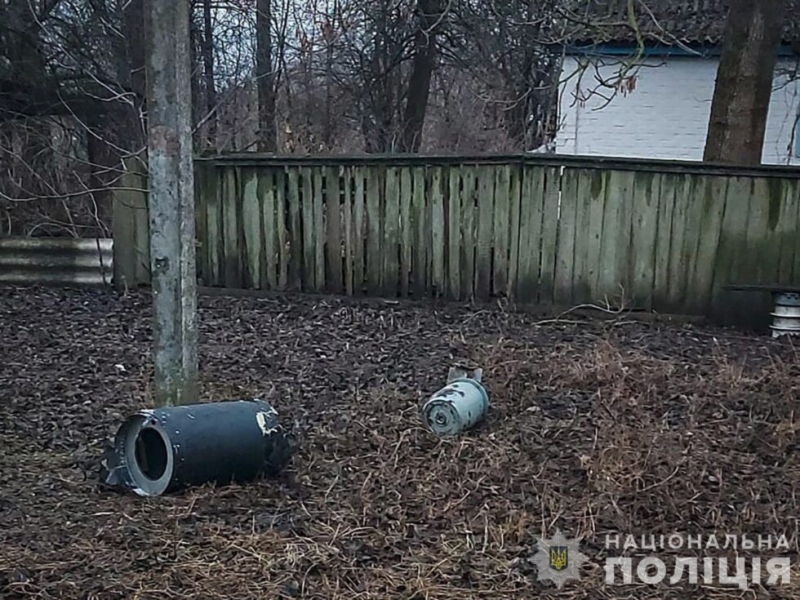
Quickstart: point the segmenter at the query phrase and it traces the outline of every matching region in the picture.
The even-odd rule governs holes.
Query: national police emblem
[[[580,579],[580,567],[589,560],[587,556],[580,552],[579,547],[580,539],[569,540],[558,529],[552,539],[542,537],[537,540],[538,551],[533,560],[537,567],[539,581],[551,581],[560,589],[570,579]]]
[[[549,549],[549,556],[550,560],[549,564],[549,568],[558,571],[562,571],[569,567],[569,548],[566,546],[551,546]]]

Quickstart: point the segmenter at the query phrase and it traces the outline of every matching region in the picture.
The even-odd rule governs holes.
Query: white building
[[[662,43],[647,37],[648,46],[626,86],[615,92],[599,85],[599,81],[619,80],[618,74],[623,61],[629,64],[635,43],[626,27],[599,27],[580,42],[587,50],[572,50],[565,56],[559,92],[559,125],[554,144],[557,153],[625,157],[691,160],[702,160],[709,120],[727,4],[724,0],[647,0],[652,13],[641,11],[639,26],[646,35],[656,30]],[[770,105],[762,161],[768,164],[800,164],[800,80],[800,56],[790,42],[800,36],[800,0],[792,0]],[[625,23],[627,3],[622,0],[588,0],[586,10],[593,20]]]

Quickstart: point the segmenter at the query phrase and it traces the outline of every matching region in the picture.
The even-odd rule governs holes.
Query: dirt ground
[[[200,305],[202,400],[260,397],[270,400],[301,442],[290,466],[279,478],[241,486],[195,488],[173,496],[145,499],[100,488],[96,474],[100,452],[125,415],[148,405],[151,395],[149,296],[84,290],[0,288],[0,597],[54,599],[157,598],[208,599],[313,598],[317,599],[610,598],[800,598],[797,546],[800,497],[800,359],[791,342],[681,324],[640,323],[624,316],[608,320],[565,317],[565,321],[540,323],[542,317],[469,307],[352,301],[302,296],[255,298],[202,297]],[[674,534],[787,535],[794,569],[789,586],[755,585],[748,593],[728,585],[606,585],[603,570],[606,534]],[[440,440],[420,426],[418,403],[443,385],[449,365],[465,361],[482,366],[492,405],[484,424],[456,440]],[[569,537],[582,536],[581,549],[591,561],[562,589],[538,580],[534,559],[538,535],[552,536],[557,528]]]

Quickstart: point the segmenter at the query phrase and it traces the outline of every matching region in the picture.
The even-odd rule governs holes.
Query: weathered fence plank
[[[575,241],[581,179],[582,179],[582,171],[577,169],[566,169],[562,181],[562,193],[558,226],[557,257],[554,281],[554,303],[561,305],[571,304],[573,292],[573,272],[575,264]]]
[[[585,303],[592,301],[590,278],[592,272],[589,263],[589,247],[594,233],[591,228],[591,214],[594,180],[595,172],[582,169],[575,173],[578,180],[577,188],[578,192],[575,199],[575,226],[572,276],[569,286],[571,290],[571,303]],[[602,212],[600,218],[602,227]]]
[[[459,299],[461,292],[461,276],[460,251],[462,242],[461,237],[461,170],[457,168],[451,168],[449,174],[448,219],[447,236],[448,240],[447,263],[448,296],[452,299]]]
[[[670,249],[669,268],[669,282],[667,299],[666,303],[669,311],[680,311],[685,299],[688,282],[689,267],[688,262],[691,242],[687,242],[687,238],[692,233],[689,229],[690,221],[693,217],[690,211],[694,203],[694,199],[691,193],[691,179],[684,175],[675,178],[675,198],[673,212],[672,240]]]
[[[493,236],[494,232],[494,188],[495,182],[494,171],[493,167],[482,167],[477,171],[478,187],[478,194],[477,198],[478,208],[477,233],[475,294],[477,298],[485,300],[491,296]]]
[[[375,167],[370,167],[368,171],[368,180],[366,196],[367,234],[367,245],[366,249],[368,293],[379,294],[382,286],[382,253],[383,249],[382,238],[383,221],[381,195],[382,197],[383,180],[380,170]]]
[[[260,218],[258,223],[263,241],[263,257],[261,275],[262,287],[273,290],[277,288],[278,261],[277,252],[277,228],[274,180],[274,169],[257,172],[257,199],[260,205]]]
[[[542,182],[543,203],[542,222],[542,235],[541,240],[539,289],[538,294],[539,302],[547,304],[554,302],[554,285],[556,264],[558,256],[557,251],[559,224],[559,208],[561,177],[560,168],[543,168]]]
[[[604,207],[601,247],[601,262],[598,297],[602,294],[603,300],[613,305],[623,304],[627,302],[630,291],[628,283],[628,261],[631,238],[631,215],[634,173],[625,171],[613,171],[608,176]]]
[[[676,182],[680,176],[673,174],[662,174],[659,193],[659,207],[654,269],[653,300],[655,310],[664,311],[667,307],[663,299],[668,297],[669,290],[670,262],[671,247],[673,240],[673,225],[675,202],[677,187]]]
[[[277,274],[277,289],[286,291],[288,284],[289,258],[289,241],[287,238],[287,229],[286,174],[284,169],[277,169],[273,172],[274,182],[274,198],[277,234],[276,258]]]
[[[606,188],[604,192],[604,206],[598,278],[597,299],[609,303],[613,303],[613,299],[620,293],[620,275],[617,271],[617,236],[626,234],[619,229],[622,207],[620,187],[624,173],[611,172],[606,175]]]
[[[207,262],[207,268],[204,281],[207,285],[216,286],[223,285],[221,260],[222,248],[221,190],[222,178],[217,168],[213,165],[208,165],[206,170],[207,176],[203,183],[202,193],[204,200],[199,204],[205,208],[205,225],[206,238],[201,243]],[[202,228],[197,232],[202,233]]]
[[[770,189],[771,198],[780,198],[781,204],[778,221],[775,225],[775,244],[779,251],[779,257],[778,274],[776,282],[782,284],[791,284],[794,276],[795,247],[800,234],[798,230],[798,206],[800,199],[792,182],[774,179],[770,181]]]
[[[402,167],[400,174],[400,239],[401,244],[400,257],[400,291],[402,296],[409,296],[409,283],[412,271],[413,231],[414,225],[411,219],[413,197],[412,172],[410,167]]]
[[[314,215],[315,210],[313,194],[313,174],[311,168],[302,168],[300,176],[300,191],[301,197],[299,202],[301,207],[303,235],[302,240],[302,255],[303,259],[302,280],[302,286],[305,291],[313,291],[317,289],[316,278],[317,272],[315,260],[316,254],[316,243],[317,239]]]
[[[147,182],[143,166],[134,158],[130,158],[125,161],[125,172],[121,180],[121,188],[115,192],[112,205],[112,218],[114,266],[114,277],[116,288],[122,289],[150,282],[149,224]],[[206,227],[206,212],[204,205],[200,203],[196,225],[200,239],[205,239]],[[197,257],[200,270],[207,279],[209,268],[207,247],[201,247]],[[207,177],[207,168],[200,168],[199,186],[194,189],[206,190],[217,181],[213,176]],[[195,196],[205,195],[199,193]]]
[[[712,308],[723,322],[735,321],[762,308],[763,300],[758,294],[738,293],[723,290],[722,286],[727,284],[756,283],[751,275],[754,262],[747,244],[747,231],[753,199],[754,179],[749,177],[729,177],[725,201],[725,208],[717,251],[714,261],[715,288],[712,293]]]
[[[344,222],[344,236],[343,240],[344,248],[344,290],[347,295],[353,295],[354,291],[353,279],[354,261],[354,249],[353,206],[353,169],[349,167],[345,167],[342,172],[343,190],[343,198],[342,211]]]
[[[767,205],[767,229],[765,235],[760,244],[760,252],[764,258],[762,278],[766,281],[774,283],[778,282],[780,275],[782,245],[781,240],[781,216],[785,212],[783,190],[780,182],[770,179],[760,179],[764,184],[762,199]]]
[[[655,173],[643,173],[635,174],[633,200],[631,258],[630,264],[633,270],[630,276],[632,301],[634,306],[651,310],[653,303],[653,292],[655,272],[655,259],[661,174]]]
[[[573,248],[572,253],[572,263],[571,276],[568,281],[568,291],[567,300],[569,304],[587,303],[590,299],[589,288],[587,277],[588,273],[588,243],[590,211],[589,201],[591,182],[590,173],[582,169],[574,173],[577,178],[577,192],[574,199],[574,227],[572,239]]]
[[[500,295],[505,293],[508,286],[508,282],[510,234],[510,166],[504,165],[495,168],[494,216],[493,263],[492,289],[493,295]]]
[[[443,185],[445,176],[441,167],[433,167],[427,170],[429,177],[429,183],[431,226],[432,274],[433,293],[437,296],[443,295],[446,289],[445,274],[445,218]]]
[[[196,263],[198,282],[204,284],[209,281],[209,272],[207,240],[208,240],[206,199],[208,195],[206,189],[210,181],[214,181],[214,174],[209,172],[214,166],[198,162],[194,166],[195,220],[196,242]],[[118,203],[115,201],[112,207],[112,215],[113,239],[120,241],[125,234],[116,231],[116,214]],[[123,251],[132,251],[136,245],[121,243],[120,245]],[[123,182],[131,175],[127,172],[123,177]],[[127,226],[133,228],[134,224],[132,218]],[[126,265],[130,263],[125,261]]]
[[[747,256],[744,269],[739,271],[739,277],[757,283],[766,284],[773,283],[774,266],[771,249],[767,242],[769,235],[770,204],[769,199],[768,181],[762,178],[757,178],[752,181],[752,193],[746,233],[746,242]]]
[[[624,172],[620,179],[620,184],[617,190],[617,200],[619,204],[617,236],[614,241],[616,242],[616,269],[619,279],[618,288],[622,303],[635,306],[635,300],[633,292],[633,247],[633,225],[634,205],[636,194],[635,184],[636,178],[636,172]]]
[[[514,297],[518,272],[519,258],[520,224],[521,180],[523,171],[521,165],[514,165],[510,172],[511,178],[509,192],[510,212],[509,223],[510,227],[509,250],[509,271],[507,284],[504,292],[509,299]]]
[[[584,250],[579,268],[579,272],[584,274],[580,277],[581,285],[586,288],[586,297],[584,301],[593,302],[599,302],[603,300],[599,284],[601,265],[601,254],[603,234],[603,219],[607,198],[606,194],[608,179],[607,172],[594,170],[587,174],[589,181],[588,188],[583,188],[588,192],[584,195],[583,222],[588,218],[588,223],[585,230],[580,230],[576,240],[580,240]]]
[[[542,229],[542,221],[544,209],[544,169],[537,167],[526,167],[522,171],[522,183],[520,205],[520,225],[517,276],[514,295],[517,302],[524,303],[536,303],[538,299]]]
[[[223,279],[226,287],[237,288],[242,287],[242,262],[240,254],[241,223],[239,206],[241,202],[242,195],[238,187],[238,169],[229,167],[224,169],[223,182],[223,194],[222,201],[224,268]]]
[[[797,284],[800,280],[800,234],[797,233],[800,228],[800,180],[788,181],[784,180],[784,184],[786,188],[787,197],[791,196],[794,200],[797,206],[797,210],[793,226],[791,224],[788,226],[794,228],[794,235],[792,236],[794,240],[794,266],[792,278],[792,283]]]
[[[697,266],[697,258],[703,233],[702,227],[705,210],[706,178],[690,178],[689,183],[689,192],[690,202],[687,212],[687,224],[685,230],[684,245],[683,286],[684,290],[681,308],[693,301],[688,292],[692,287]]]
[[[264,253],[262,238],[262,217],[261,204],[258,193],[259,174],[254,168],[242,168],[243,190],[242,221],[244,232],[244,255],[245,263],[244,267],[245,279],[244,284],[247,288],[256,289],[262,288],[262,257]]]
[[[426,206],[426,173],[424,167],[412,168],[413,191],[412,196],[412,219],[414,224],[413,235],[414,253],[412,270],[415,294],[420,297],[427,293],[429,282],[428,256],[430,249],[430,223]]]
[[[384,236],[382,294],[390,297],[397,295],[399,278],[399,228],[400,178],[398,168],[392,167],[386,171],[385,192]]]
[[[323,284],[323,289],[338,294],[344,292],[342,265],[341,203],[340,190],[340,172],[338,167],[329,167],[325,173],[325,216],[327,239],[326,243],[327,259],[327,268],[323,274],[323,282],[327,281],[327,285]]]
[[[705,177],[703,183],[703,196],[694,200],[703,205],[703,213],[694,268],[690,281],[691,300],[684,312],[706,311],[712,299],[715,278],[714,265],[718,247],[724,215],[726,209],[727,179],[716,177]]]
[[[287,187],[289,214],[288,242],[290,254],[288,264],[287,284],[291,290],[301,290],[304,281],[303,270],[304,263],[303,256],[303,237],[301,215],[301,171],[296,168],[289,168],[286,172],[288,183]],[[308,272],[313,274],[313,270]]]
[[[475,284],[476,216],[476,171],[474,166],[464,166],[462,181],[463,188],[461,196],[461,211],[460,222],[461,230],[460,269],[461,298],[466,300],[474,298]]]
[[[684,262],[684,237],[686,229],[687,212],[691,203],[691,199],[687,197],[689,190],[689,179],[684,175],[674,175],[661,189],[662,194],[672,195],[672,215],[669,250],[665,260],[668,266],[665,283],[665,289],[662,299],[664,310],[672,311],[681,304],[683,297],[685,282],[681,280],[682,273],[681,269]]]
[[[364,252],[367,235],[366,224],[366,185],[368,175],[364,167],[353,167],[353,177],[355,184],[355,192],[353,202],[354,228],[352,245],[353,249],[353,265],[354,291],[359,294],[363,292],[366,279],[365,272],[365,256]]]
[[[620,230],[620,224],[624,203],[621,199],[626,192],[624,186],[629,174],[614,171],[608,174],[604,195],[603,214],[603,222],[600,245],[600,270],[598,274],[598,301],[602,295],[603,302],[613,303],[613,299],[620,293],[620,279],[617,267],[617,245],[619,236],[629,236],[628,232]]]
[[[315,274],[314,275],[314,289],[318,291],[324,291],[326,282],[325,251],[326,230],[325,217],[325,190],[324,169],[317,168],[312,171],[313,191],[313,239]]]
[[[717,310],[724,312],[725,294],[722,287],[728,284],[741,283],[737,280],[736,266],[746,255],[745,240],[752,188],[750,179],[735,177],[727,180],[724,215],[721,224],[719,238],[713,264],[714,278],[714,288],[712,292],[712,301]]]

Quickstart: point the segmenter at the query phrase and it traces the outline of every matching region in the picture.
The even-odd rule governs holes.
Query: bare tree
[[[787,5],[786,0],[731,0],[725,31],[723,49],[716,80],[704,157],[704,161],[746,165],[760,164],[778,49],[781,40]]]
[[[215,149],[217,145],[217,120],[216,111],[218,103],[218,96],[216,88],[214,62],[215,62],[213,17],[211,0],[202,0],[203,32],[201,44],[203,68],[203,79],[205,86],[205,104],[207,131],[207,146]]]
[[[558,45],[564,41],[561,30],[565,27],[558,13],[559,0],[548,0],[540,2],[516,2],[512,0],[489,0],[459,6],[453,35],[447,38],[448,61],[459,69],[474,74],[476,92],[484,94],[489,112],[503,127],[515,148],[519,150],[534,150],[551,141],[556,132],[558,89],[561,61]]]
[[[593,96],[607,103],[634,88],[638,70],[651,66],[643,60],[644,45],[650,42],[686,48],[672,18],[683,23],[696,9],[683,2],[679,8],[666,0],[624,0],[589,2],[562,0],[191,0],[192,95],[195,150],[302,153],[527,151],[550,148],[557,127],[558,89],[571,89],[567,98],[579,103]],[[147,0],[0,0],[0,171],[0,221],[3,232],[57,235],[104,234],[109,190],[120,177],[123,158],[144,155],[147,122],[144,13]],[[721,64],[708,142],[708,159],[757,162],[762,132],[783,2],[732,0],[728,48]],[[631,55],[575,62],[573,73],[562,72],[562,46],[576,38],[585,41],[625,38],[631,45]],[[702,14],[717,37],[724,12],[715,1]]]
[[[443,9],[441,0],[418,0],[417,7],[418,28],[415,37],[411,73],[407,84],[406,99],[399,150],[403,152],[418,152],[422,141],[423,128],[429,99],[432,75],[435,67],[437,44],[437,32],[444,18]]]
[[[256,85],[258,92],[258,113],[259,132],[258,150],[265,152],[277,152],[276,113],[276,80],[273,62],[272,31],[272,0],[257,0],[256,7],[256,67],[255,71]]]

